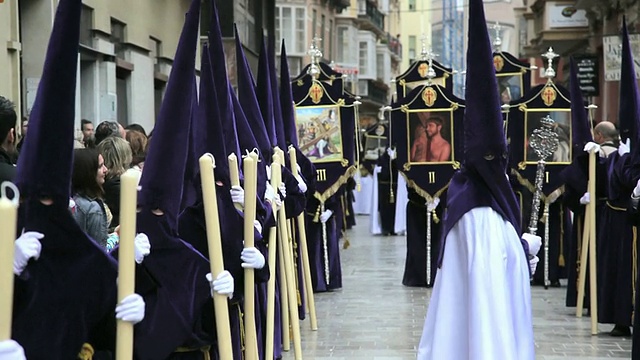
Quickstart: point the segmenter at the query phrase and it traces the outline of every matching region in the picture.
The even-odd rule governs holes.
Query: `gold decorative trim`
[[[357,166],[353,165],[346,169],[344,174],[339,177],[334,184],[325,190],[322,194],[317,191],[314,193],[314,197],[319,200],[321,204],[324,204],[328,198],[335,194],[339,189],[339,188],[347,182],[347,180],[353,176],[357,170]]]
[[[425,190],[418,186],[416,182],[408,178],[406,174],[402,172],[399,173],[404,177],[407,186],[414,190],[417,194],[421,196],[430,202],[436,197],[440,197],[442,193],[448,189],[450,181],[442,188],[440,189],[432,195]]]
[[[536,189],[534,184],[532,184],[529,180],[525,178],[518,172],[514,169],[511,169],[511,174],[515,176],[519,184],[525,187],[530,193],[534,194]],[[549,195],[555,191],[559,190],[558,197],[565,193],[565,189],[564,185],[560,185],[557,189],[554,189]],[[542,192],[541,196],[541,200],[546,203],[549,196]]]

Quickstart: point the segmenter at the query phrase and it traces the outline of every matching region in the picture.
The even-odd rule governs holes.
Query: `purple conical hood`
[[[269,164],[272,151],[271,143],[266,129],[264,125],[260,108],[255,91],[255,83],[241,44],[236,27],[234,27],[235,33],[237,71],[238,89],[238,97],[240,104],[250,126],[258,145],[259,150],[263,159],[268,159]]]
[[[587,111],[584,105],[584,101],[577,76],[578,72],[575,60],[571,57],[570,66],[570,93],[571,107],[573,147],[574,147],[574,154],[582,153],[585,143],[593,141]]]
[[[298,148],[297,130],[295,122],[295,111],[288,63],[284,38],[281,45],[281,53],[280,60],[281,58],[280,75],[280,98],[284,128],[286,142]]]
[[[235,123],[232,101],[232,93],[233,89],[229,86],[229,81],[225,61],[216,61],[212,66],[212,75],[214,80],[220,116],[224,132],[225,147],[229,153],[234,152],[240,161],[241,154]],[[209,0],[211,11],[209,35],[209,51],[210,59],[226,59],[217,9],[215,1]]]
[[[640,139],[638,121],[640,121],[640,103],[633,56],[630,45],[629,36],[626,24],[626,17],[623,21],[621,69],[620,80],[619,122],[620,136],[623,142],[630,138],[631,142],[631,150],[637,149],[639,145],[638,140]]]
[[[271,93],[273,98],[274,114],[274,121],[276,133],[277,143],[280,148],[281,149],[286,151],[286,139],[281,104],[280,94],[279,90],[275,64],[276,57],[275,56],[274,40],[271,37],[268,42],[268,49],[269,71],[271,86]]]
[[[163,211],[170,226],[177,228],[177,218],[180,206],[184,176],[174,174],[184,174],[187,156],[189,132],[193,96],[197,96],[193,91],[195,79],[195,62],[198,37],[200,9],[200,0],[192,0],[179,41],[173,65],[160,111],[154,130],[142,177],[140,181],[141,188],[138,199],[139,205],[144,208],[159,209]]]
[[[202,150],[200,154],[207,153],[211,153],[216,160],[216,166],[215,171],[217,180],[223,180],[226,184],[229,180],[229,170],[227,158],[229,154],[226,149],[222,123],[218,105],[216,89],[212,74],[212,66],[207,45],[203,49],[201,66],[199,115],[201,127],[198,130],[203,132],[203,143],[196,147]]]
[[[72,169],[76,92],[76,84],[79,42],[81,0],[60,0],[58,5],[36,98],[30,117],[29,135],[25,140],[18,163],[16,182],[21,192],[21,197],[34,199],[48,197],[61,204],[68,204]]]
[[[482,157],[486,155],[501,156],[506,153],[507,148],[503,125],[500,99],[493,60],[493,53],[491,43],[487,29],[482,0],[470,0],[467,60],[466,85],[465,94],[464,139],[465,161],[472,161],[476,157]]]
[[[269,56],[264,37],[263,39],[259,59],[257,82],[255,90],[264,123],[271,147],[278,146],[274,119],[274,106],[272,92],[271,94],[272,88],[269,64]]]

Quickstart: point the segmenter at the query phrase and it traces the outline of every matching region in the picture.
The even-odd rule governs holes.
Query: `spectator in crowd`
[[[126,139],[128,142],[132,152],[132,161],[131,165],[142,170],[146,156],[146,153],[148,141],[147,137],[142,133],[138,131],[134,130],[128,130],[127,132]]]
[[[107,171],[103,158],[96,149],[86,149],[74,149],[74,155],[72,181],[72,195],[75,205],[73,212],[74,217],[80,227],[86,234],[100,245],[106,251],[110,251],[113,246],[108,244],[108,240],[109,236],[108,229],[112,217],[109,209],[105,204],[103,198],[104,194],[103,187]]]
[[[128,132],[132,130],[137,131],[141,133],[146,137],[147,135],[145,130],[141,125],[137,124],[130,124],[124,129]]]
[[[17,151],[20,152],[22,147],[24,143],[24,140],[26,136],[28,128],[28,119],[27,117],[23,117],[21,121],[21,137],[19,142],[17,145]]]
[[[110,210],[113,217],[109,228],[112,232],[119,224],[120,214],[120,176],[130,167],[132,160],[132,154],[131,149],[127,141],[115,136],[111,136],[102,141],[97,147],[98,153],[103,157],[107,172],[103,186],[104,192],[104,201]]]
[[[13,102],[1,96],[0,97],[0,184],[4,181],[12,181],[15,177],[18,152],[16,146],[17,141],[15,129],[17,118]]]
[[[121,126],[117,122],[111,121],[102,121],[97,127],[95,131],[95,145],[97,146],[102,141],[106,138],[110,136],[117,136],[123,138],[125,137],[120,131]]]
[[[86,119],[82,119],[81,122],[81,129],[83,137],[82,140],[86,147],[87,141],[88,141],[94,137],[94,127],[92,122]]]

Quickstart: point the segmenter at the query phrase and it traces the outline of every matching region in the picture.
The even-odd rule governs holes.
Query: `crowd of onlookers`
[[[120,176],[127,170],[131,168],[143,170],[149,139],[144,128],[136,123],[124,127],[116,121],[103,121],[94,128],[92,121],[81,119],[81,127],[76,133],[71,191],[70,209],[83,230],[109,252],[118,242],[119,209],[120,205]],[[0,95],[0,182],[14,180],[18,157],[25,139],[28,135],[28,118],[22,118],[20,135],[16,132],[17,117],[13,103]]]

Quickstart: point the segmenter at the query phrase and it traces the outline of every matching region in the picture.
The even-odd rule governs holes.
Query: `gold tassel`
[[[318,223],[319,221],[321,209],[321,205],[319,205],[316,211],[314,218],[313,217],[313,222]]]
[[[94,348],[88,343],[84,343],[82,346],[80,353],[78,355],[78,359],[81,360],[92,360],[93,356],[95,352]]]
[[[350,246],[350,243],[348,235],[344,232],[343,231],[343,236],[345,240],[343,245],[343,249],[347,250]]]
[[[439,216],[438,218],[436,211],[434,210],[436,209],[432,210],[432,221],[436,224],[438,224],[440,221]]]

